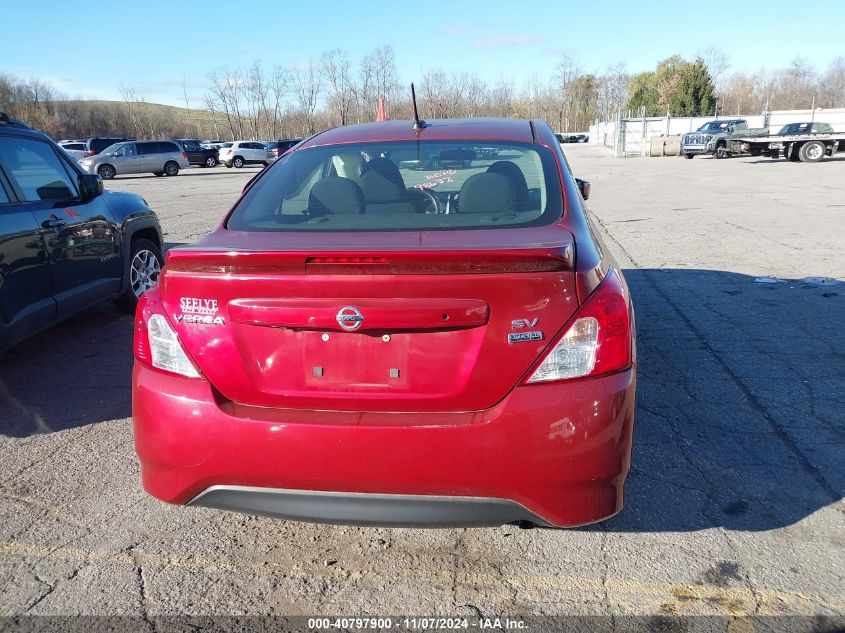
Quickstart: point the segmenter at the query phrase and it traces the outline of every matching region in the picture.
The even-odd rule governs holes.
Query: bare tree
[[[374,97],[375,91],[376,60],[372,54],[362,57],[359,68],[359,78],[355,92],[356,110],[356,114],[357,122],[359,123],[365,120],[370,120],[375,114],[375,105],[376,101]]]
[[[598,78],[595,116],[600,119],[609,121],[615,119],[618,113],[626,110],[628,95],[628,88],[631,77],[627,71],[624,61],[608,68],[606,72]]]
[[[280,120],[282,117],[285,99],[290,82],[290,74],[287,69],[280,66],[274,66],[270,81],[270,92],[272,96],[272,128],[271,137],[275,139],[281,137]]]
[[[337,116],[337,120],[340,125],[347,125],[350,121],[351,113],[355,99],[355,88],[352,81],[350,60],[347,52],[338,48],[323,53],[321,64],[321,70],[328,86],[328,92],[327,97],[332,114]]]
[[[318,105],[318,101],[321,88],[321,75],[318,66],[310,59],[308,63],[297,66],[292,70],[292,88],[300,113],[303,116],[308,135],[315,134],[314,116]]]
[[[721,94],[727,71],[731,68],[730,58],[723,50],[713,46],[708,46],[696,55],[706,66],[717,93]]]
[[[398,73],[395,58],[395,53],[391,45],[384,45],[375,49],[373,53],[374,71],[376,99],[385,98],[390,104],[397,100],[399,90]]]
[[[573,91],[575,79],[581,74],[581,69],[576,59],[567,55],[563,55],[556,65],[554,77],[558,84],[559,98],[559,106],[557,109],[557,126],[560,131],[569,131],[572,124],[571,119],[576,96]]]
[[[830,64],[824,74],[819,83],[819,98],[816,103],[821,107],[832,108],[845,107],[845,57],[840,56],[834,59]]]

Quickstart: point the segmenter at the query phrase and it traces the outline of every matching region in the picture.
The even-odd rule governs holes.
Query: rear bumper
[[[136,362],[133,377],[133,409],[136,449],[141,461],[143,485],[150,494],[169,503],[201,505],[307,521],[402,526],[496,525],[516,521],[563,527],[595,522],[610,517],[622,508],[624,480],[630,465],[635,393],[635,369],[595,379],[518,387],[491,410],[467,413],[375,413],[266,409],[236,406],[222,401],[206,381],[168,375]]]
[[[544,520],[516,502],[503,499],[457,496],[411,495],[293,490],[240,486],[211,486],[187,504],[243,512],[293,520],[371,526],[418,527],[475,527],[496,526],[517,521],[523,521],[542,526],[549,526]]]

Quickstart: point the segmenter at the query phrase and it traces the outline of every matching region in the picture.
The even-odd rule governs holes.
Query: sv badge
[[[523,319],[513,320],[511,323],[513,329],[521,329],[534,327],[539,323],[539,318],[534,318],[532,319]]]

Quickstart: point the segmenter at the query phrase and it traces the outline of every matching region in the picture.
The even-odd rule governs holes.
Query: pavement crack
[[[139,604],[142,620],[152,631],[156,631],[156,624],[150,619],[147,607],[147,600],[146,581],[144,577],[144,573],[143,566],[139,565],[136,568],[139,591]]]
[[[24,614],[28,613],[55,591],[56,585],[53,584],[43,579],[35,572],[35,579],[41,584],[47,586],[47,590],[40,595],[36,600],[25,609]]]
[[[608,581],[610,573],[610,566],[608,558],[608,549],[609,533],[605,527],[601,525],[601,532],[602,536],[601,543],[601,559],[603,566],[601,582],[604,595],[604,602],[611,610],[610,614],[611,622],[611,631],[615,633],[616,629],[616,620],[615,615],[612,611],[608,585]]]

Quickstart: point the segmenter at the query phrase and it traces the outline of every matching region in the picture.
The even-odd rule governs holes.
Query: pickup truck
[[[214,167],[219,164],[218,150],[213,148],[203,147],[198,139],[176,139],[187,155],[188,162],[192,165],[198,165],[204,167]]]
[[[784,126],[777,134],[761,137],[743,137],[732,139],[729,144],[728,149],[731,154],[749,154],[753,156],[765,156],[776,159],[781,155],[788,160],[796,162],[818,162],[839,152],[845,151],[845,133],[834,131],[830,124],[818,122],[794,123]]]
[[[747,122],[743,119],[726,119],[712,121],[705,123],[695,131],[683,135],[681,152],[685,159],[691,159],[698,154],[711,154],[716,158],[724,158],[731,155],[728,146],[730,139],[766,136],[770,133],[766,128],[753,129],[748,127]]]

